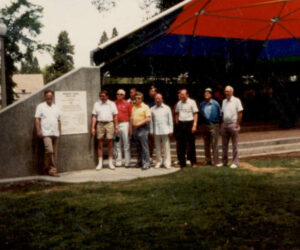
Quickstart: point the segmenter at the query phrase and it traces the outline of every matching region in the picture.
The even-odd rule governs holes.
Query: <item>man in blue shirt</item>
[[[221,111],[219,103],[216,100],[212,99],[212,88],[206,88],[204,92],[204,101],[200,103],[199,108],[200,113],[205,123],[204,128],[203,134],[205,154],[205,161],[206,165],[217,165],[219,160],[218,147],[219,125],[221,121]],[[213,155],[213,161],[212,163],[211,156],[211,148]]]

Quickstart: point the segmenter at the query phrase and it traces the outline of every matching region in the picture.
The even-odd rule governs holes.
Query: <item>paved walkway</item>
[[[135,179],[163,175],[173,173],[178,171],[179,169],[174,168],[170,169],[156,169],[152,168],[146,171],[142,171],[141,169],[129,168],[130,169],[122,168],[116,168],[116,170],[104,169],[100,171],[93,170],[86,170],[76,171],[61,173],[59,178],[52,177],[48,176],[35,176],[15,178],[0,179],[0,184],[4,184],[21,182],[32,181],[46,181],[64,183],[72,183],[95,182],[106,182],[127,181]],[[266,131],[248,132],[240,133],[240,142],[255,141],[283,138],[300,137],[300,129],[278,130]],[[203,144],[202,136],[197,136],[197,144]]]
[[[127,181],[136,179],[141,178],[157,176],[169,174],[179,171],[179,169],[177,168],[166,169],[164,168],[157,169],[151,168],[145,171],[140,169],[132,168],[128,169],[121,167],[114,170],[106,169],[105,168],[99,171],[94,170],[96,169],[88,170],[74,171],[70,172],[60,173],[60,177],[42,176],[34,176],[14,178],[0,179],[0,184],[16,183],[20,182],[35,181],[47,181],[61,183],[73,183],[96,182],[108,182]]]

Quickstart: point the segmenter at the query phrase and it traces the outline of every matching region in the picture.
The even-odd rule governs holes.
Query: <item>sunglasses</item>
[[[118,93],[116,94],[118,95],[122,95],[124,94]]]

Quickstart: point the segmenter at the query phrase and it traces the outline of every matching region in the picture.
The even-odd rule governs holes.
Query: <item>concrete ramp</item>
[[[43,88],[30,96],[11,105],[0,111],[0,179],[4,178],[17,177],[32,176],[40,174],[43,163],[43,152],[42,141],[36,137],[34,125],[34,115],[36,107],[44,98],[44,91],[49,89],[55,91],[86,91],[87,95],[87,108],[88,130],[90,127],[90,116],[93,104],[98,99],[98,95],[100,88],[100,68],[95,67],[89,68],[80,68],[72,71],[48,84]],[[89,133],[84,134],[70,135],[64,135],[61,137],[58,155],[58,171],[62,172],[78,170],[90,168],[94,168],[96,158],[95,153],[95,144]]]

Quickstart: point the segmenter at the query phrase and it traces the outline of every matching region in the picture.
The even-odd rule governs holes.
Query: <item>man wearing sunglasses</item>
[[[118,89],[115,103],[118,111],[118,127],[119,135],[118,133],[119,140],[116,140],[114,146],[115,146],[116,158],[116,166],[121,168],[122,164],[122,151],[124,152],[125,160],[125,167],[128,168],[130,167],[130,157],[131,159],[130,150],[130,143],[129,136],[131,109],[132,111],[132,106],[129,102],[125,100],[125,96],[126,92],[122,89]]]
[[[151,118],[151,114],[150,109],[143,101],[143,94],[140,92],[136,92],[135,103],[132,109],[131,118],[131,129],[130,133],[133,133],[134,139],[136,144],[138,159],[136,167],[142,167],[142,170],[146,170],[149,169],[151,164],[150,159],[149,149],[148,142],[148,133],[149,135],[148,126]]]

